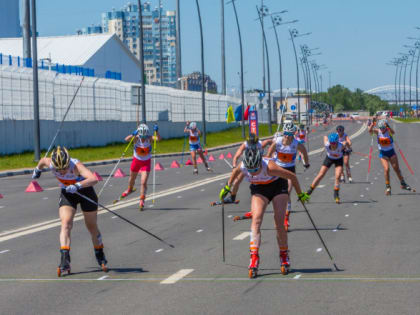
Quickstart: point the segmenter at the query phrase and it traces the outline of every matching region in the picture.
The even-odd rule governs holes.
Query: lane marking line
[[[117,216],[113,216],[110,218],[114,219],[118,217]]]
[[[202,231],[204,230],[200,229],[195,232],[199,233],[204,232]]]
[[[47,200],[49,198],[47,197],[43,197],[43,200]]]
[[[360,162],[355,162],[355,166],[356,165],[360,164]]]
[[[365,195],[360,195],[361,198],[365,197],[363,196]]]
[[[6,253],[10,251],[10,250],[7,249],[7,250],[0,251],[0,254]]]
[[[48,191],[59,189],[62,187],[49,187],[51,188],[46,188],[43,190]]]
[[[357,203],[352,204],[355,206],[356,206],[359,204]]]
[[[336,232],[337,232],[337,229],[335,229],[331,231]]]
[[[161,284],[173,284],[175,283],[186,276],[194,271],[194,269],[182,269],[170,276],[164,280],[159,283]]]
[[[294,279],[298,279],[303,275],[299,274],[294,277],[292,278]]]
[[[349,217],[349,214],[346,214],[345,217]]]
[[[248,237],[250,236],[250,232],[244,232],[242,233],[237,236],[232,239],[234,240],[243,240]]]
[[[101,281],[99,280],[103,280],[109,278],[109,277],[110,276],[107,275],[103,276],[97,279],[97,280]]]
[[[177,196],[178,199],[181,199],[183,197],[181,196]]]
[[[323,188],[327,185],[319,185],[318,188]]]
[[[315,251],[320,252],[322,251],[322,248],[319,248]]]
[[[163,249],[161,248],[159,249],[158,249],[154,252],[158,253],[163,251]]]

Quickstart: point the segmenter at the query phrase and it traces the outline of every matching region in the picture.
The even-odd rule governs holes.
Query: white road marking
[[[377,180],[379,178],[375,177],[374,180]]]
[[[366,159],[362,158],[359,160],[363,161]]]
[[[369,191],[369,187],[366,187],[366,190]]]
[[[52,187],[50,188],[46,188],[43,190],[47,191],[59,189],[62,187]]]
[[[319,185],[318,188],[322,188],[326,186],[327,185]]]
[[[4,206],[0,206],[0,209],[4,208]]]
[[[182,196],[177,196],[178,199],[182,198]]]
[[[346,214],[345,217],[349,217],[349,214]]]
[[[199,233],[204,232],[202,231],[204,230],[200,229],[195,232]]]
[[[47,200],[49,198],[47,197],[43,197],[43,200]]]
[[[189,274],[195,270],[193,269],[182,269],[170,276],[164,280],[159,283],[161,284],[173,284],[175,283]]]
[[[353,168],[355,166],[351,164],[350,167]]]
[[[206,190],[204,189],[199,190],[202,192],[203,192]]]
[[[298,279],[303,275],[299,274],[294,277],[292,278],[294,279]]]
[[[162,251],[163,251],[162,247],[161,249],[158,249],[154,252],[158,253]]]
[[[337,232],[337,229],[335,229],[331,231],[336,232]]]
[[[356,165],[360,164],[360,162],[355,162],[355,166]]]
[[[359,203],[354,203],[354,206],[357,206],[358,204]]]
[[[103,280],[109,278],[109,277],[110,276],[107,275],[103,276],[97,279],[98,280]]]
[[[60,219],[53,219],[31,225],[18,228],[14,230],[8,230],[0,232],[0,243],[9,240],[28,235],[60,226],[61,224]],[[230,177],[231,173],[226,173],[206,179],[193,182],[185,185],[179,186],[149,195],[146,197],[156,199],[161,198],[181,192],[185,191],[216,182],[220,180],[225,180]],[[106,205],[106,207],[113,211],[129,207],[138,204],[139,200],[139,197],[135,198],[124,200],[116,204]],[[366,124],[349,138],[352,139],[361,135],[366,128]],[[74,218],[73,223],[84,219],[83,214],[78,213]],[[309,155],[313,155],[319,153],[325,149],[323,147],[308,153]],[[96,213],[99,215],[107,213],[109,212],[105,210],[100,210]],[[59,187],[53,187],[45,190],[61,189]],[[220,185],[224,185],[223,181]]]
[[[365,195],[360,195],[361,198],[365,197],[363,196]]]
[[[11,251],[9,250],[2,250],[4,251],[0,251],[0,255],[1,254]]]
[[[148,206],[151,208],[154,207],[154,204],[152,204]]]
[[[220,183],[221,186],[225,185],[223,181],[222,183]]]
[[[250,232],[244,232],[240,234],[234,238],[232,239],[235,240],[243,240],[248,237],[250,236]]]
[[[230,218],[233,216],[231,215],[226,216],[229,218]]]
[[[113,216],[110,218],[114,219],[118,217],[117,216]]]
[[[322,251],[322,248],[319,248],[315,251],[320,252]]]

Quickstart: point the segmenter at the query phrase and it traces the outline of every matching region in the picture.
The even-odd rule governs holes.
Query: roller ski
[[[61,254],[61,262],[58,268],[57,269],[57,274],[59,278],[65,274],[70,275],[71,271],[70,263],[71,261],[69,251],[68,249],[62,249],[60,250]]]
[[[290,263],[288,254],[288,250],[280,250],[280,251],[281,271],[282,275],[286,275],[289,273],[290,269]]]
[[[252,213],[250,212],[245,213],[243,216],[235,216],[233,217],[233,221],[245,220],[252,219]]]
[[[196,168],[194,168],[193,173],[194,175],[198,175],[198,169]]]
[[[410,186],[404,181],[401,181],[401,189],[406,190],[412,192],[416,192],[416,190]]]
[[[121,194],[121,196],[117,199],[113,201],[113,205],[114,204],[122,200],[132,193],[136,191],[136,188],[131,188],[133,189],[128,189]]]
[[[391,187],[388,183],[386,186],[385,195],[390,196],[391,194]]]
[[[224,201],[225,202],[219,201],[212,202],[211,201],[210,206],[219,206],[223,204],[223,203],[226,204],[239,204],[240,201],[238,200],[234,200],[236,201],[232,201],[228,202]]]
[[[108,272],[107,261],[104,254],[103,247],[102,248],[96,249],[95,250],[95,256],[98,263],[98,264],[104,272]]]
[[[143,194],[141,197],[140,195],[139,210],[139,211],[143,211],[143,210],[145,206],[145,197]]]
[[[252,252],[250,258],[250,263],[248,268],[249,272],[249,278],[252,279],[257,277],[259,264],[259,257],[258,252]]]
[[[341,203],[339,195],[339,190],[336,190],[335,188],[334,193],[334,199],[337,204],[340,204]]]
[[[353,183],[352,177],[350,177],[352,176],[348,177],[348,181],[350,184]]]
[[[213,172],[213,169],[211,168],[207,165],[206,166],[206,170],[209,172]]]

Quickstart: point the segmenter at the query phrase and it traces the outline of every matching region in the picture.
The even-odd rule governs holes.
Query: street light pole
[[[177,82],[177,86],[180,90],[181,86],[181,82],[180,79],[182,76],[181,54],[181,35],[180,14],[180,0],[176,0],[176,62]]]
[[[293,46],[295,57],[296,68],[297,78],[297,89],[298,107],[298,121],[300,125],[300,98],[299,91],[300,87],[299,82],[299,72],[298,61],[295,44],[294,42],[294,38],[298,35],[298,31],[295,29],[289,29],[289,31]]]
[[[142,115],[142,122],[146,124],[146,102],[145,81],[145,77],[144,56],[144,41],[143,24],[142,11],[142,7],[141,0],[138,0],[139,20],[139,24],[140,31],[139,36],[140,54],[141,72],[141,76],[140,80],[141,84],[141,95]]]
[[[206,130],[205,109],[205,78],[204,57],[204,45],[203,32],[201,15],[200,10],[199,2],[200,1],[196,0],[196,4],[199,21],[200,30],[201,48],[201,62],[202,82],[202,114],[203,134],[203,142],[205,146],[206,144]]]
[[[163,84],[163,56],[162,37],[162,2],[163,1],[159,0],[159,38],[160,64],[160,86],[164,85]]]
[[[280,83],[280,103],[282,106],[283,102],[283,95],[282,91],[283,87],[282,76],[282,64],[281,53],[278,35],[277,31],[276,26],[281,24],[280,23],[281,19],[279,20],[278,21],[279,17],[276,17],[271,16],[273,27],[275,34],[276,41],[278,52],[279,59],[279,63]],[[280,120],[279,124],[283,123]]]
[[[39,109],[39,98],[38,75],[38,69],[37,46],[37,33],[36,10],[36,0],[31,0],[32,9],[32,46],[33,60],[32,64],[33,70],[33,90],[34,112],[34,157],[35,161],[40,161],[40,132]]]
[[[243,62],[243,56],[242,41],[240,27],[236,8],[235,1],[236,0],[232,0],[233,9],[234,9],[235,16],[238,32],[239,41],[240,53],[240,67],[241,87],[241,91],[242,121],[242,136],[245,140],[245,129],[244,112],[245,108],[244,103],[244,83]]]
[[[418,70],[419,66],[420,52],[420,42],[416,42],[415,45],[418,51],[416,66],[416,113],[417,119],[419,116],[419,106],[418,89]]]
[[[224,0],[221,0],[221,55],[222,85],[222,89],[221,93],[226,96],[226,79],[225,52],[225,35],[224,16]]]

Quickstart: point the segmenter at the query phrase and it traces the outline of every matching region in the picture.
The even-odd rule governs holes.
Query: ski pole
[[[323,246],[328,255],[336,270],[336,271],[340,271],[339,270],[332,256],[323,239],[310,214],[308,210],[303,201],[301,201],[301,203],[308,216]]]
[[[183,161],[184,157],[185,147],[186,143],[187,135],[185,135],[184,138],[183,148],[181,158],[181,168],[183,165]]]
[[[232,164],[229,164],[231,163],[224,158],[224,160],[232,170],[233,168]]]
[[[63,125],[65,119],[72,105],[85,78],[84,76],[83,76],[81,81],[69,105],[68,106],[63,118],[57,130],[55,135],[52,140],[50,145],[44,157],[48,157],[47,156],[51,149]]]
[[[222,221],[222,257],[224,263],[225,261],[225,218],[224,203],[224,199],[222,199],[222,207],[221,211]]]
[[[373,147],[373,134],[371,138],[371,143],[369,151],[369,157],[368,170],[366,179],[367,183],[369,181],[369,177],[371,166],[372,157]]]
[[[155,177],[156,172],[155,168],[156,164],[156,145],[157,133],[155,130],[154,135],[154,151],[153,158],[154,162],[153,171],[153,198],[152,202],[154,205],[155,200],[154,195],[155,197],[155,181],[156,175]]]
[[[117,168],[119,164],[125,155],[127,150],[128,150],[132,143],[135,137],[134,135],[126,147],[121,156],[119,160],[116,164],[115,166],[108,177],[101,189],[99,193],[98,192],[98,196],[100,196],[112,176]]]
[[[393,139],[396,147],[398,150],[402,158],[411,174],[414,176],[414,172],[408,162],[403,152],[395,140],[396,139]],[[395,138],[394,137],[394,136],[390,131],[391,137]]]
[[[156,239],[168,246],[175,249],[174,245],[168,243],[159,237],[143,228],[115,212],[116,211],[111,210],[97,202],[96,202],[84,195],[76,191],[75,194],[96,205],[99,207],[101,207],[111,213],[128,223]]]

